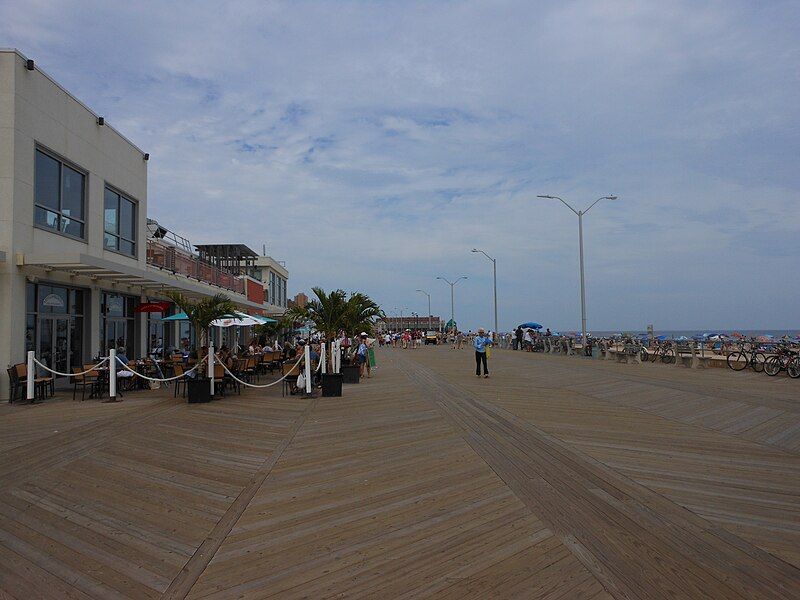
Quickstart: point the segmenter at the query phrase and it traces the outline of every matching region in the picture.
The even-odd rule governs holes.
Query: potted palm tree
[[[193,326],[196,332],[198,349],[208,344],[210,329],[212,322],[218,319],[235,314],[237,307],[225,294],[217,294],[212,297],[206,297],[199,300],[190,299],[178,292],[171,292],[166,295],[184,312],[188,320]],[[196,378],[187,380],[187,394],[189,403],[207,402],[212,400],[208,381],[203,378]]]
[[[334,339],[340,330],[353,334],[363,331],[371,332],[374,320],[383,316],[380,307],[365,294],[358,292],[351,293],[349,299],[345,291],[338,289],[327,293],[321,288],[315,287],[311,289],[316,297],[308,302],[305,307],[293,307],[286,315],[292,320],[312,323],[317,331],[321,332],[327,340]],[[344,373],[352,378],[352,373],[345,373],[350,367],[343,365],[341,374],[327,373],[323,380],[323,390],[326,390],[326,381],[330,383],[330,389],[335,392],[337,385],[340,391]],[[355,382],[358,382],[358,368],[355,366]],[[344,381],[348,381],[348,377],[344,376]]]

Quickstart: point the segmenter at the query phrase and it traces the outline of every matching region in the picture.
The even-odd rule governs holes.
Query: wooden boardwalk
[[[38,406],[0,406],[0,598],[420,598],[800,598],[800,386],[794,381],[720,370],[704,371],[496,351],[491,360],[493,379],[475,379],[471,352],[429,347],[417,350],[380,350],[374,379],[346,387],[343,399],[280,397],[280,390],[250,392],[206,405],[188,405],[162,393],[140,393],[119,404],[59,401]]]

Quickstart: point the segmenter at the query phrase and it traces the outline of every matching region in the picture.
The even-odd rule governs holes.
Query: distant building
[[[308,296],[300,291],[294,298],[292,302],[293,305],[301,308],[306,306],[308,303]]]
[[[414,316],[413,315],[400,317],[388,316],[383,320],[379,321],[376,325],[376,332],[397,331],[408,329],[417,329],[441,331],[443,326],[443,322],[439,316],[429,316],[424,315]]]

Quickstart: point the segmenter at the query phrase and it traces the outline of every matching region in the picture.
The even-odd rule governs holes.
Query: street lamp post
[[[414,316],[415,330],[418,330],[419,328],[419,314],[415,312],[412,312],[411,315]]]
[[[426,295],[428,300],[428,326],[429,324],[428,330],[431,331],[432,329],[432,323],[431,300],[431,294],[424,290],[418,289],[415,291],[422,293]]]
[[[454,287],[460,280],[469,278],[466,276],[462,276],[453,281],[452,282],[445,278],[438,275],[435,279],[442,280],[451,286],[451,321],[454,321]]]
[[[591,208],[601,200],[616,200],[617,196],[612,195],[601,197],[596,200],[587,208],[581,211],[576,211],[573,207],[560,197],[549,195],[539,195],[538,198],[552,199],[556,199],[560,201],[575,214],[578,216],[579,232],[580,279],[581,307],[582,339],[582,343],[585,349],[587,339],[586,322],[586,305],[585,292],[584,269],[584,257],[583,234],[582,218]]]
[[[493,263],[493,274],[494,296],[494,335],[497,336],[499,332],[498,327],[498,317],[497,294],[497,284],[496,259],[491,257],[487,253],[482,250],[477,249],[473,248],[472,251],[474,253],[480,253],[482,254]]]

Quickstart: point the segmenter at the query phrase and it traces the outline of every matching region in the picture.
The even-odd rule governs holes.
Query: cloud
[[[595,329],[709,327],[798,327],[795,303],[800,283],[786,274],[796,270],[800,212],[798,65],[800,9],[796,3],[576,1],[572,2],[215,2],[169,3],[27,2],[10,1],[0,8],[0,37],[19,48],[151,154],[149,213],[196,242],[242,241],[287,261],[293,292],[315,285],[363,289],[390,308],[428,309],[418,287],[433,292],[434,312],[449,317],[449,291],[435,276],[470,275],[457,291],[456,315],[464,326],[491,325],[491,264],[468,251],[476,245],[498,258],[501,327],[532,318],[561,330],[579,327],[577,218],[557,202],[537,199],[536,194],[557,194],[583,208],[600,196],[615,192],[621,200],[597,205],[585,218],[589,324]],[[758,309],[754,296],[770,304],[769,312]]]

